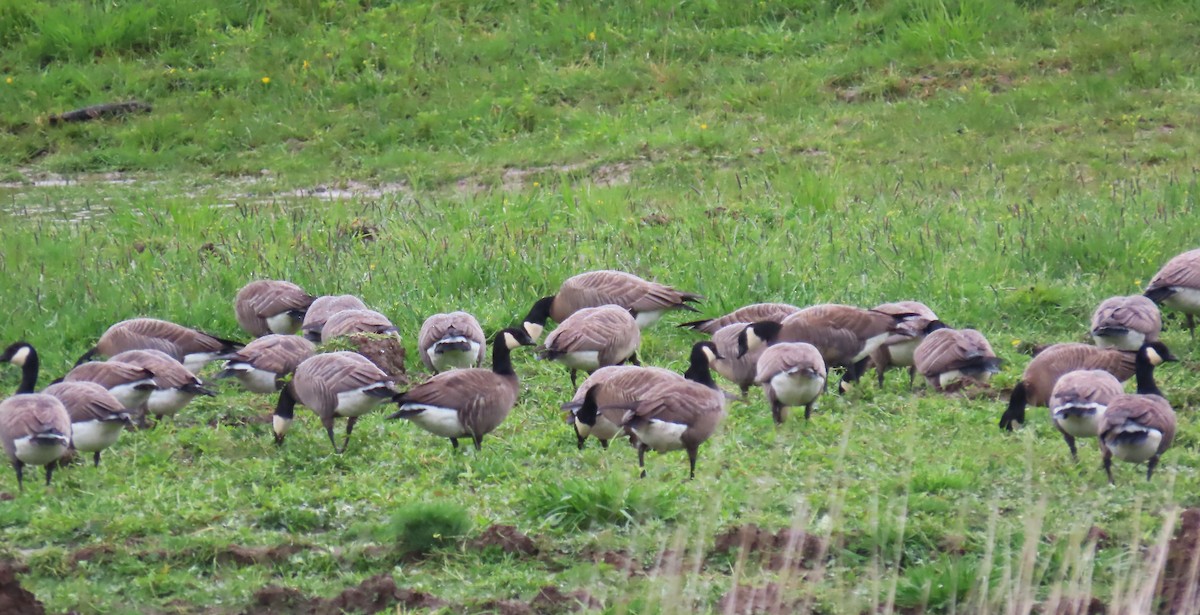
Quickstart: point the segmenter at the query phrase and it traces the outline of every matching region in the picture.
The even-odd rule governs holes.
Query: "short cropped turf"
[[[315,417],[303,409],[284,447],[275,447],[266,422],[275,401],[225,384],[156,429],[127,433],[97,469],[82,464],[58,471],[51,489],[1,473],[0,556],[29,566],[19,579],[55,613],[240,613],[270,584],[325,599],[380,573],[443,601],[445,612],[496,610],[533,599],[545,586],[588,593],[603,612],[727,612],[732,588],[760,588],[791,608],[819,612],[1026,612],[1094,598],[1118,613],[1161,608],[1162,556],[1182,508],[1200,505],[1198,344],[1169,312],[1163,339],[1184,361],[1159,369],[1159,382],[1178,412],[1179,435],[1149,484],[1140,468],[1119,464],[1110,488],[1091,442],[1074,463],[1042,408],[1014,435],[995,425],[1033,346],[1085,339],[1091,310],[1108,295],[1138,293],[1168,257],[1197,246],[1200,9],[1190,2],[1121,0],[726,2],[182,2],[155,5],[79,2],[0,4],[0,292],[4,343],[26,338],[43,356],[42,386],[64,373],[112,322],[149,315],[240,339],[231,300],[252,278],[290,279],[314,294],[354,293],[398,324],[412,360],[420,322],[435,311],[470,310],[490,333],[512,324],[568,276],[591,269],[616,268],[707,296],[699,309],[713,317],[757,301],[871,305],[910,298],[928,303],[949,325],[982,330],[1007,364],[984,395],[944,398],[892,371],[882,389],[869,378],[846,396],[825,395],[808,423],[797,414],[777,430],[760,391],[732,404],[723,428],[702,448],[694,482],[683,454],[647,455],[648,478],[638,480],[634,450],[622,444],[579,450],[557,407],[573,395],[565,368],[517,350],[522,400],[478,454],[376,413],[361,420],[344,455],[335,455]],[[671,326],[697,316],[673,313],[643,335],[644,362],[681,370],[698,335]],[[749,524],[812,536],[777,549],[798,565],[781,565],[761,548],[730,549],[721,534]],[[51,116],[87,105],[137,99],[151,112],[81,123],[51,123]],[[482,547],[476,539],[492,525],[511,525],[533,539],[537,553]],[[17,368],[2,366],[0,388],[16,388]],[[410,359],[410,379],[426,377]]]

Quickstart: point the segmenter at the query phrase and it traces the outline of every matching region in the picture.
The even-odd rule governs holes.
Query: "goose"
[[[800,342],[796,343],[779,343],[766,348],[758,360],[755,381],[763,387],[771,407],[772,416],[776,425],[782,425],[786,417],[785,411],[787,406],[805,406],[805,420],[809,420],[814,403],[826,387],[827,372],[825,364],[818,349],[811,344]]]
[[[1200,249],[1194,249],[1175,256],[1162,267],[1150,282],[1143,295],[1157,303],[1185,313],[1188,328],[1194,340],[1195,334],[1195,325],[1194,316],[1200,313]]]
[[[241,349],[219,357],[227,361],[222,371],[216,375],[216,379],[235,377],[249,391],[262,394],[271,394],[283,388],[283,379],[292,374],[298,365],[315,354],[316,348],[312,342],[300,336],[273,334],[257,338]]]
[[[1161,314],[1156,304],[1147,297],[1139,295],[1112,297],[1102,302],[1092,316],[1091,334],[1097,346],[1116,348],[1122,350],[1137,351],[1145,341],[1157,341],[1162,327]]]
[[[476,451],[480,450],[483,437],[494,430],[505,420],[518,398],[520,386],[511,361],[511,351],[521,346],[531,346],[535,343],[524,329],[511,328],[500,331],[493,339],[492,369],[473,368],[452,370],[443,372],[395,397],[399,410],[391,415],[389,419],[404,419],[437,436],[449,439],[453,448],[458,448],[458,438],[471,437]]]
[[[968,381],[987,383],[993,374],[998,373],[1001,363],[986,338],[978,330],[941,328],[929,333],[916,349],[913,355],[913,364],[935,391],[942,392],[958,389]]]
[[[878,384],[882,389],[887,371],[891,366],[908,367],[910,390],[917,370],[914,361],[914,352],[927,335],[946,326],[930,308],[921,302],[913,301],[901,301],[877,305],[873,310],[904,318],[897,328],[896,333],[888,337],[883,344],[870,355],[871,362],[875,367]]]
[[[427,369],[436,372],[446,371],[450,369],[479,367],[482,363],[486,350],[486,337],[477,319],[472,315],[463,311],[434,314],[424,321],[418,335],[418,348],[421,360]]]
[[[191,373],[198,373],[205,364],[221,355],[242,347],[240,343],[215,337],[171,322],[148,318],[138,318],[120,322],[111,326],[101,337],[95,346],[82,356],[75,364],[80,365],[98,356],[109,358],[128,350],[158,350],[181,362]]]
[[[90,381],[54,383],[43,392],[58,399],[66,409],[71,421],[71,448],[83,452],[92,452],[94,465],[98,468],[102,452],[116,443],[126,426],[131,424],[131,416],[119,400],[102,386]]]
[[[1069,448],[1072,458],[1077,460],[1076,438],[1094,438],[1098,436],[1104,413],[1111,400],[1123,394],[1123,387],[1118,379],[1104,370],[1076,370],[1061,376],[1054,386],[1048,403],[1052,422],[1062,435]]]
[[[525,319],[523,325],[530,337],[536,341],[544,330],[547,318],[559,323],[580,309],[611,304],[626,308],[635,314],[638,327],[644,329],[658,320],[665,311],[682,309],[697,312],[689,303],[701,301],[704,296],[679,291],[669,286],[645,280],[633,274],[611,270],[601,270],[576,275],[565,280],[556,294],[542,298],[535,302]]]
[[[579,450],[583,449],[589,436],[597,438],[603,448],[607,448],[609,441],[621,432],[622,428],[598,412],[581,413],[583,399],[590,388],[603,384],[609,385],[607,390],[610,398],[619,394],[622,401],[633,402],[669,384],[687,380],[718,390],[710,369],[720,356],[714,343],[709,340],[693,344],[687,369],[682,375],[673,371],[661,368],[623,365],[604,367],[591,374],[579,387],[571,401],[563,404],[562,409],[567,411],[567,421],[575,432]]]
[[[329,317],[322,328],[321,335],[321,342],[325,343],[338,337],[361,333],[400,336],[397,327],[385,316],[378,312],[370,310],[343,310]]]
[[[556,329],[547,336],[544,346],[539,349],[539,358],[558,361],[568,367],[573,387],[577,386],[577,371],[582,370],[591,373],[602,367],[628,362],[638,365],[636,352],[640,344],[640,330],[635,319],[627,309],[614,305],[607,305],[580,309],[563,320]]]
[[[137,410],[147,403],[151,394],[159,388],[152,371],[143,367],[118,361],[109,360],[104,362],[88,362],[75,367],[63,377],[62,382],[93,382],[105,388],[121,403],[126,410]]]
[[[306,313],[301,327],[301,331],[305,338],[312,342],[317,343],[321,341],[321,333],[325,323],[332,316],[338,312],[346,310],[366,310],[368,306],[360,299],[352,295],[337,295],[333,296],[322,296],[315,299],[309,307]]]
[[[67,452],[72,434],[71,421],[66,409],[58,399],[50,395],[38,393],[28,393],[11,396],[0,403],[0,443],[16,473],[19,489],[23,491],[23,470],[26,465],[44,465],[46,485],[50,485],[55,462]]]
[[[1146,479],[1150,480],[1160,457],[1171,445],[1176,431],[1176,419],[1174,411],[1157,386],[1154,377],[1154,368],[1163,362],[1175,359],[1160,354],[1155,346],[1145,346],[1139,351],[1137,361],[1137,395],[1120,395],[1110,400],[1104,413],[1099,432],[1104,467],[1110,484],[1114,482],[1111,467],[1112,457],[1132,463],[1147,462]]]
[[[722,358],[713,363],[712,368],[723,377],[738,386],[743,397],[749,392],[750,387],[754,385],[757,372],[757,362],[767,347],[761,346],[740,356],[738,350],[738,338],[749,323],[741,322],[726,325],[712,334],[712,341],[715,346],[717,354]]]
[[[142,367],[153,373],[157,388],[151,392],[146,404],[146,410],[159,418],[175,415],[197,395],[215,396],[216,393],[204,387],[202,381],[175,359],[166,353],[155,350],[132,350],[113,355],[112,360]]]
[[[1137,353],[1077,343],[1063,343],[1050,346],[1034,357],[1023,372],[1021,381],[1013,389],[1008,406],[1000,421],[1000,429],[1012,431],[1014,423],[1025,423],[1025,409],[1027,405],[1046,406],[1056,382],[1063,374],[1080,369],[1099,369],[1108,372],[1123,382],[1135,374]],[[1176,360],[1162,342],[1145,342],[1140,352],[1149,347],[1166,360]]]
[[[622,391],[608,392],[613,388],[604,384],[588,389],[579,412],[581,416],[599,412],[613,423],[619,425],[636,438],[640,476],[645,477],[645,454],[649,449],[662,453],[681,449],[687,452],[689,463],[689,478],[694,479],[699,446],[710,438],[726,414],[724,393],[707,385],[689,381],[677,381],[655,389],[649,394],[635,401],[628,401]]]
[[[9,345],[0,356],[0,362],[10,363],[22,369],[22,378],[16,391],[17,394],[31,393],[35,391],[40,365],[40,360],[36,350],[30,343],[19,341]]]
[[[271,280],[257,280],[249,283],[238,291],[234,302],[236,319],[243,330],[254,337],[260,337],[270,334],[293,334],[301,327],[307,310],[315,299],[296,284],[287,281]]]
[[[787,317],[782,322],[760,321],[747,326],[739,337],[739,355],[752,351],[760,346],[781,342],[808,342],[819,350],[827,367],[844,367],[845,372],[838,390],[844,393],[858,380],[864,369],[868,356],[888,339],[910,314],[895,315],[838,304],[821,304],[805,308]]]
[[[340,351],[313,355],[297,367],[290,383],[281,390],[273,418],[273,429],[277,445],[282,445],[294,419],[294,406],[297,401],[312,410],[321,420],[336,454],[344,453],[354,426],[359,418],[396,395],[394,380],[362,355],[352,352]],[[345,440],[339,450],[333,433],[334,421],[337,417],[347,417]]]
[[[760,303],[745,306],[723,316],[711,319],[705,319],[683,323],[677,326],[681,328],[688,328],[712,335],[726,326],[737,323],[749,323],[761,321],[781,321],[788,316],[800,310],[798,306],[782,303]]]

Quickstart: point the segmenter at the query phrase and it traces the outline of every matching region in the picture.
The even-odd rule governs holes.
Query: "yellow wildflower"
[[[310,67],[310,63],[308,60],[304,60],[302,65],[302,69],[307,71]]]
[[[269,77],[265,76],[263,78],[262,76],[261,82],[264,84],[269,84],[271,80],[270,79]]]
[[[1021,340],[1019,339],[1013,339],[1011,342],[1011,346],[1015,347],[1019,346],[1021,344]]]
[[[708,129],[708,125],[705,123],[701,123],[700,125],[700,129],[702,130],[706,130]]]
[[[5,80],[6,84],[12,84],[13,82],[14,81],[12,77],[7,77]]]
[[[589,41],[595,41],[596,39],[596,35],[595,31],[592,31],[588,33],[587,38]]]
[[[535,188],[540,186],[540,183],[536,181],[534,181],[532,185],[535,187]]]

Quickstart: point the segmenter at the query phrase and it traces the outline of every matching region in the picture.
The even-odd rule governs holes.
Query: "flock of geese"
[[[47,486],[58,460],[70,450],[92,454],[94,465],[129,425],[176,414],[198,395],[216,395],[197,375],[211,361],[225,362],[215,378],[234,378],[252,393],[279,395],[271,427],[280,446],[292,426],[297,401],[318,415],[336,452],[345,452],[357,418],[387,403],[396,409],[388,418],[407,420],[456,447],[469,437],[475,448],[507,418],[521,391],[510,353],[521,346],[536,346],[550,319],[559,324],[535,350],[540,358],[564,364],[575,387],[579,370],[589,374],[563,408],[581,450],[590,437],[606,448],[611,440],[625,435],[636,448],[642,477],[646,451],[686,450],[693,478],[699,446],[718,429],[731,396],[717,386],[712,370],[739,386],[744,397],[754,385],[763,387],[775,423],[783,424],[789,407],[804,407],[807,420],[833,368],[841,368],[840,393],[855,385],[873,364],[881,387],[890,367],[908,367],[910,387],[918,372],[936,392],[953,392],[975,383],[985,384],[1001,365],[984,335],[972,329],[953,330],[922,302],[904,301],[866,309],[833,303],[801,308],[777,302],[749,305],[721,317],[680,324],[712,338],[694,343],[685,373],[641,365],[637,357],[642,331],[669,310],[694,310],[702,297],[614,270],[587,272],[567,279],[556,294],[537,300],[519,325],[501,330],[491,338],[491,369],[482,368],[489,342],[475,317],[460,311],[428,317],[417,336],[420,361],[435,375],[405,391],[397,391],[396,380],[361,353],[344,351],[322,352],[322,345],[341,336],[400,336],[390,320],[351,295],[313,297],[289,281],[255,280],[240,290],[234,301],[237,323],[255,339],[245,345],[163,320],[140,318],[113,324],[70,372],[40,393],[35,393],[40,365],[36,348],[24,340],[10,345],[0,356],[23,370],[17,393],[0,403],[0,441],[22,488],[25,465],[44,466]],[[1175,358],[1160,340],[1161,305],[1183,312],[1194,337],[1193,315],[1200,314],[1200,249],[1171,258],[1141,295],[1108,298],[1094,313],[1091,330],[1096,344],[1056,343],[1034,356],[1014,389],[999,425],[1006,430],[1024,422],[1026,406],[1049,406],[1051,421],[1076,457],[1076,438],[1098,438],[1109,482],[1112,458],[1147,465],[1147,480],[1174,437],[1177,419],[1153,379],[1155,366]],[[342,445],[335,440],[334,421],[347,419]],[[1125,394],[1121,382],[1135,376],[1137,394]]]

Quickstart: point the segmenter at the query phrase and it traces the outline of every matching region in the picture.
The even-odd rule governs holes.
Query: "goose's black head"
[[[1159,341],[1155,341],[1144,343],[1138,352],[1139,357],[1143,357],[1152,365],[1157,366],[1165,362],[1170,362],[1179,360],[1169,349],[1165,344]]]
[[[782,323],[771,321],[760,321],[747,326],[738,336],[738,358],[760,347],[771,344],[778,336],[782,328]]]
[[[523,328],[529,336],[535,341],[539,338],[545,327],[546,322],[550,317],[551,310],[555,296],[547,296],[536,301],[523,321]]]
[[[31,356],[36,356],[36,352],[31,344],[23,341],[19,341],[8,346],[0,356],[0,362],[6,362],[11,363],[22,368]]]

